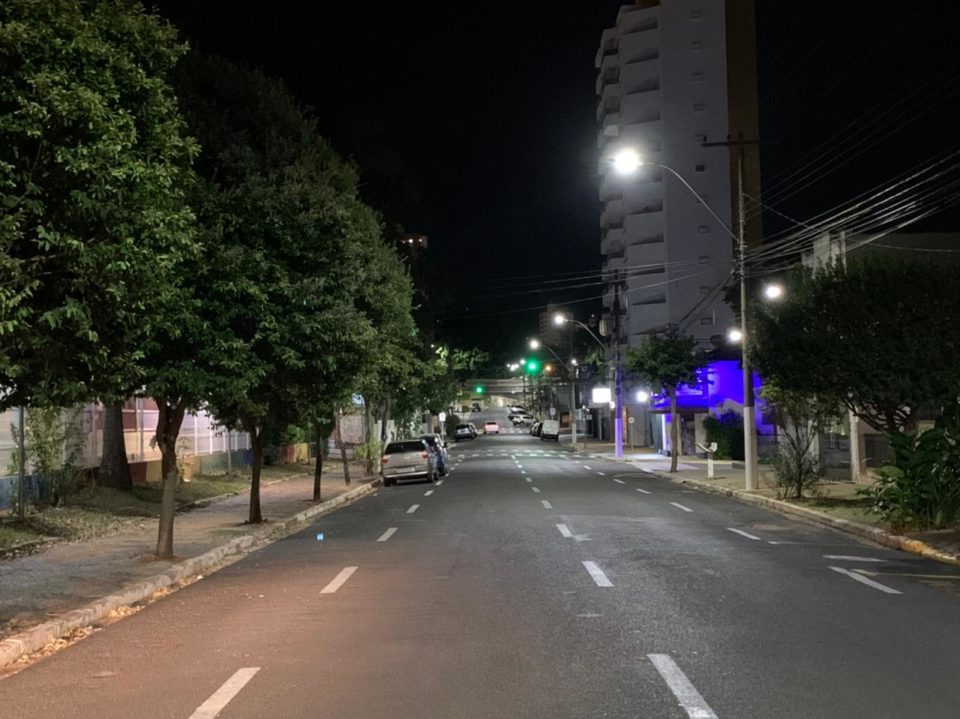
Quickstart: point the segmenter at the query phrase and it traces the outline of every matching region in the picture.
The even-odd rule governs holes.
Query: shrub
[[[705,418],[703,423],[707,437],[707,444],[717,442],[718,448],[714,455],[715,459],[724,459],[743,460],[744,434],[742,416],[731,409],[718,417],[710,416]]]
[[[878,480],[870,487],[857,490],[861,495],[870,498],[874,510],[897,531],[916,529],[942,528],[955,524],[960,518],[960,404],[953,404],[936,420],[935,427],[920,434],[890,434],[890,440],[895,456],[894,463],[877,470]]]

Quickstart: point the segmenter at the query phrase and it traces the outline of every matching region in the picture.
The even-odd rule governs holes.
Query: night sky
[[[393,3],[240,2],[181,0],[159,3],[159,12],[179,27],[191,45],[282,77],[295,95],[315,112],[320,128],[340,152],[359,163],[366,196],[408,229],[429,234],[432,258],[451,294],[442,329],[463,344],[472,335],[481,344],[515,345],[536,331],[536,308],[552,302],[599,295],[596,279],[572,274],[599,270],[594,58],[602,29],[613,24],[621,1],[588,0],[541,3]],[[801,220],[837,205],[939,153],[957,147],[960,58],[955,45],[960,6],[955,0],[915,0],[911,2],[758,0],[758,54],[764,198],[785,215]],[[956,211],[929,220],[922,229],[960,228]],[[766,212],[767,235],[784,229],[786,220]],[[582,319],[599,308],[595,301],[573,305]],[[811,159],[809,178],[793,174]],[[765,188],[785,178],[794,184]]]

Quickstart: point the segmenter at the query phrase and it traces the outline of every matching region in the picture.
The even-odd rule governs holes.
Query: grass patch
[[[830,516],[873,526],[884,527],[885,524],[881,517],[872,510],[870,499],[858,497],[819,496],[785,500],[791,503],[818,511]]]
[[[42,539],[44,535],[39,533],[28,525],[25,526],[9,522],[0,523],[0,549],[7,549],[31,541]]]

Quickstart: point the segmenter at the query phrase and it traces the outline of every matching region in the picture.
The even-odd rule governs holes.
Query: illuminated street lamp
[[[540,348],[541,344],[539,340],[535,338],[529,341],[529,345],[530,349],[536,350]]]
[[[770,300],[777,300],[783,297],[784,289],[782,285],[778,284],[767,284],[764,289],[764,296]]]
[[[649,393],[644,390],[639,390],[636,394],[637,401],[641,403],[645,403],[649,401],[650,397]]]
[[[744,336],[742,331],[738,328],[732,328],[727,332],[727,337],[730,342],[737,343],[741,342]]]
[[[746,221],[744,202],[742,153],[738,170],[738,234],[734,232],[683,176],[673,168],[660,162],[645,160],[634,148],[622,148],[611,158],[613,169],[620,175],[632,175],[645,165],[651,165],[669,172],[688,190],[737,244],[741,308],[740,315],[741,327],[737,341],[741,343],[742,366],[744,391],[743,410],[744,427],[745,483],[747,491],[758,489],[758,463],[756,437],[755,405],[752,372],[749,365],[747,326],[746,257],[745,231]]]

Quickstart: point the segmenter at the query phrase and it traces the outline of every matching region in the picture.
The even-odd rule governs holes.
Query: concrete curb
[[[705,481],[666,474],[651,470],[643,470],[657,477],[678,484],[684,484],[703,492],[734,498],[740,501],[764,507],[785,514],[799,517],[817,524],[830,527],[868,540],[880,545],[914,554],[937,561],[954,565],[960,565],[960,555],[951,554],[938,550],[922,541],[895,534],[879,528],[835,517],[784,501],[749,493],[745,491],[714,485]],[[590,458],[615,461],[633,466],[633,460],[616,458],[572,448],[575,451],[587,453]]]
[[[309,508],[268,527],[263,531],[238,537],[204,553],[173,565],[163,572],[128,585],[79,609],[71,611],[56,619],[36,626],[0,641],[0,669],[29,654],[39,651],[47,645],[77,629],[86,627],[102,619],[118,608],[141,602],[160,590],[188,577],[206,571],[220,563],[226,557],[241,553],[257,544],[265,546],[288,533],[294,528],[312,518],[329,512],[345,504],[374,492],[381,482],[376,479],[348,491],[332,499]]]

